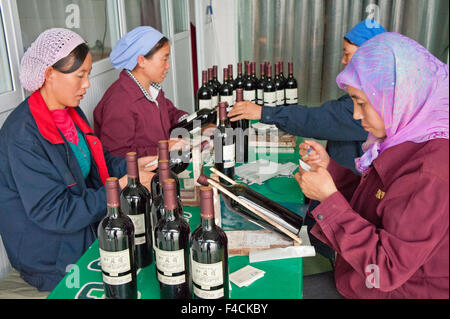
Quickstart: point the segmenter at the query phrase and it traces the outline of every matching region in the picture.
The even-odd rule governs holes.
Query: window
[[[126,22],[126,32],[128,32],[135,28],[139,26],[150,26],[162,32],[161,9],[159,0],[126,0],[124,6],[125,6]]]
[[[8,92],[13,90],[12,83],[8,54],[1,54],[0,57],[0,94]],[[8,52],[6,46],[5,33],[3,27],[3,19],[1,13],[1,8],[0,10],[0,44],[1,52]]]
[[[50,28],[59,27],[70,29],[76,32],[85,39],[91,50],[92,57],[94,62],[103,59],[108,58],[112,48],[120,37],[119,32],[117,8],[117,1],[113,0],[94,0],[88,1],[78,0],[17,0],[17,5],[24,49],[24,52],[39,35],[43,31]]]
[[[188,11],[187,2],[186,0],[173,0],[173,8],[172,6],[173,12],[174,34],[180,33],[189,30]]]

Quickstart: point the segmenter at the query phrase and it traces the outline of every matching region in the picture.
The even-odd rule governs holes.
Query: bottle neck
[[[128,176],[128,181],[127,185],[130,186],[135,187],[139,185],[140,183],[139,177],[132,177]]]
[[[201,225],[202,229],[206,230],[207,231],[211,231],[215,226],[215,222],[214,218],[204,219],[203,217],[201,220]]]
[[[177,217],[176,209],[165,209],[164,214],[164,219],[167,221],[174,221]]]
[[[119,207],[113,207],[107,206],[107,213],[108,217],[115,218],[117,218],[122,215],[122,213]]]

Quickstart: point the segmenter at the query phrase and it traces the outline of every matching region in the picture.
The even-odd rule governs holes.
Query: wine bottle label
[[[220,96],[220,102],[227,102],[229,106],[232,106],[234,104],[233,101],[233,96]]]
[[[227,145],[223,147],[223,160],[224,168],[230,168],[235,166],[235,144],[230,144],[232,145]]]
[[[257,92],[257,102],[259,105],[263,105],[264,101],[264,90],[262,89],[258,89]]]
[[[132,279],[131,273],[129,273],[131,269],[130,257],[129,248],[121,251],[115,252],[106,251],[99,248],[101,269],[102,269],[104,282],[111,285],[119,285],[127,283],[131,281]]]
[[[189,122],[193,120],[197,117],[197,112],[196,112],[192,114],[187,117],[186,121]]]
[[[218,299],[224,297],[224,288],[219,289],[217,290],[207,291],[197,288],[199,287],[194,286],[193,293],[200,298],[205,299]]]
[[[264,106],[276,107],[277,99],[277,93],[275,92],[265,92],[264,95]]]
[[[162,250],[156,247],[155,248],[155,256],[156,266],[159,271],[166,276],[171,276],[174,274],[181,273],[185,271],[184,253],[183,249],[175,251],[168,251]]]
[[[146,239],[145,232],[146,234],[145,216],[144,214],[134,215],[129,214],[128,216],[132,221],[134,226],[135,232],[135,245],[138,245],[146,243]]]
[[[255,90],[251,91],[245,91],[244,89],[243,93],[243,97],[244,101],[249,101],[253,103],[257,102],[256,101],[256,92]]]
[[[286,89],[285,92],[286,96],[286,100],[287,104],[298,104],[298,89],[294,88],[296,89]]]
[[[212,98],[212,102],[211,109],[212,109],[218,106],[219,102],[219,95],[214,96]]]
[[[213,108],[211,107],[212,103],[212,99],[208,99],[210,100],[199,100],[199,109],[203,109],[204,108],[209,109]]]
[[[157,272],[157,277],[160,282],[166,285],[177,285],[182,284],[186,282],[186,278],[185,274],[176,276],[167,276],[163,275],[159,272]]]
[[[285,94],[284,90],[278,90],[277,93],[277,106],[280,106],[285,104]]]
[[[192,278],[193,282],[197,285],[203,290],[211,290],[212,286],[213,287],[223,286],[223,266],[222,261],[216,263],[210,264],[205,264],[197,262],[191,258],[192,268]]]

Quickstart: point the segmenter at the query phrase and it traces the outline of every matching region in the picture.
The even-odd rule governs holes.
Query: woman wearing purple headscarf
[[[312,167],[311,171],[300,170],[296,177],[305,195],[322,203],[312,212],[317,223],[311,232],[321,240],[335,249],[338,255],[335,268],[335,281],[338,292],[347,298],[449,298],[449,145],[448,141],[449,121],[449,88],[448,67],[415,41],[396,33],[385,33],[377,36],[360,47],[347,67],[337,78],[338,86],[349,93],[354,102],[354,118],[360,120],[369,136],[364,146],[365,153],[355,161],[357,169],[362,173],[362,178],[330,159],[323,147],[316,143],[308,141],[301,145],[300,155],[305,156],[308,148],[313,148],[304,160]]]

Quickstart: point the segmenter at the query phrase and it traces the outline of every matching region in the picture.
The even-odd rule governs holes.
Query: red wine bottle
[[[276,90],[276,97],[277,101],[276,105],[279,106],[283,106],[285,103],[285,93],[284,86],[283,82],[280,77],[280,73],[279,69],[280,65],[278,62],[276,65],[275,63],[275,79],[274,79]]]
[[[235,82],[233,78],[233,66],[234,65],[230,64],[228,66],[228,83],[231,88],[232,88],[233,94],[233,100],[231,104],[229,102],[227,111],[229,112],[235,103],[236,99],[236,91]]]
[[[288,78],[286,80],[285,90],[286,94],[286,105],[294,105],[298,104],[298,88],[297,81],[294,77],[293,72],[293,62],[289,62],[288,64],[289,72]]]
[[[255,62],[251,62],[250,65],[251,73],[251,77],[253,81],[255,84],[256,85],[258,81],[258,79],[256,73],[256,64]]]
[[[158,223],[155,230],[155,254],[157,277],[160,284],[161,299],[187,299],[191,297],[190,288],[189,254],[190,240],[190,229],[188,223],[184,220],[182,207],[179,207],[177,198],[176,185],[174,179],[169,179],[163,181],[164,203],[164,216]]]
[[[193,297],[196,299],[229,299],[228,255],[228,241],[225,232],[215,224],[213,196],[213,190],[209,187],[201,187],[200,190],[201,223],[193,233],[191,241],[191,261],[193,289]]]
[[[223,76],[224,80],[219,92],[220,92],[220,102],[226,102],[228,106],[232,107],[234,104],[233,87],[229,84],[228,79],[228,69],[224,67],[223,72]]]
[[[151,264],[153,259],[152,252],[152,243],[150,218],[151,198],[150,192],[140,183],[137,156],[136,152],[131,152],[126,154],[128,182],[127,186],[122,190],[120,195],[121,209],[132,220],[134,227],[134,235],[136,262],[137,268],[143,268]]]
[[[235,148],[236,140],[235,135],[231,126],[227,118],[226,103],[222,101],[219,105],[219,119],[220,121],[218,126],[214,132],[214,150],[215,168],[229,177],[234,180],[235,168]],[[227,183],[226,181],[223,182]]]
[[[240,62],[238,62],[237,67],[237,76],[234,82],[235,86],[235,89],[243,89],[244,87],[244,83],[245,79],[242,73],[242,63]]]
[[[250,120],[243,119],[230,123],[233,129],[236,137],[236,162],[241,163],[248,162],[249,140],[248,141],[249,134]],[[241,89],[236,89],[236,102],[240,102],[244,100],[245,92]]]
[[[157,196],[161,195],[162,191],[162,186],[161,181],[159,178],[159,174],[155,174],[152,178],[150,183],[150,187],[152,199],[153,202],[155,200],[155,196]],[[158,161],[165,160],[169,161],[170,159],[169,157],[168,142],[167,140],[163,140],[158,142]],[[179,179],[176,173],[172,171],[170,171],[170,178],[174,179],[176,181],[178,192],[178,196],[180,193],[180,184]],[[159,171],[159,167],[155,172],[155,173]]]
[[[210,124],[215,124],[217,120],[217,112],[216,108],[210,109],[205,108],[198,111],[192,114],[182,121],[174,126],[170,129],[171,137],[175,138],[179,135],[183,136],[183,134],[177,134],[178,129],[183,129],[189,132],[191,132],[195,129],[201,128],[205,127]],[[184,132],[179,131],[182,133]]]
[[[217,89],[220,90],[221,84],[218,80],[218,67],[219,66],[215,65],[213,67],[213,82]]]
[[[260,78],[257,83],[257,103],[258,105],[263,106],[264,104],[264,89],[266,80],[265,73],[265,63],[261,63],[260,66]]]
[[[202,71],[202,86],[198,89],[197,94],[197,99],[196,110],[205,109],[203,108],[210,109],[212,108],[212,93],[210,89],[208,88],[208,84],[207,71]]]
[[[175,150],[170,153],[170,158],[169,162],[170,166],[170,170],[176,174],[179,174],[187,169],[192,158],[192,149],[188,150],[190,151],[182,151],[180,150],[177,155]],[[207,141],[203,141],[200,147],[200,151],[203,152],[203,150],[209,146],[209,142]]]
[[[277,100],[276,91],[276,87],[274,82],[272,78],[272,68],[270,64],[267,64],[267,68],[266,81],[264,87],[264,106],[272,107],[276,107]]]
[[[303,223],[302,217],[255,191],[245,185],[237,183],[232,185],[227,185],[221,182],[222,187],[223,187],[250,206],[257,209],[263,214],[295,235],[299,235],[299,233]],[[292,239],[270,223],[265,220],[243,206],[226,195],[221,193],[222,198],[226,204],[227,208],[263,228],[276,232],[288,240],[292,240]],[[205,186],[209,185],[208,177],[201,175],[198,180],[198,183]]]
[[[98,239],[103,282],[105,291],[105,298],[110,299],[137,299],[137,290],[134,233],[134,228],[132,220],[127,215],[122,212],[120,205],[119,183],[117,178],[113,177],[107,179],[105,183],[106,190],[107,212],[107,216],[98,224]]]
[[[285,86],[286,78],[284,75],[284,61],[280,61],[278,62],[279,64],[279,77],[283,85],[284,86]]]
[[[244,83],[243,100],[253,102],[251,103],[256,103],[257,89],[257,85],[253,79],[250,73],[250,64],[246,64],[246,74],[249,74],[246,78]],[[237,103],[237,99],[236,97],[236,101]]]
[[[216,109],[214,108],[218,107],[219,99],[219,87],[215,84],[213,76],[213,70],[214,69],[210,68],[208,70],[208,87],[210,90],[212,94],[212,100],[211,109]]]

